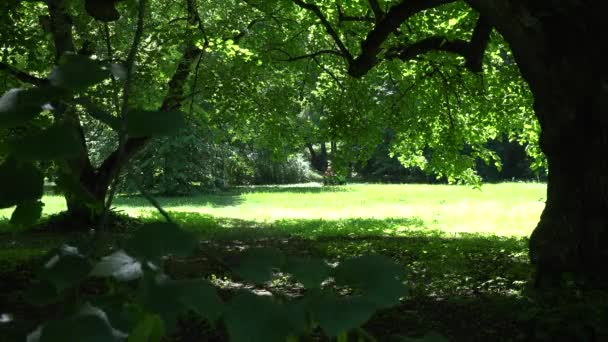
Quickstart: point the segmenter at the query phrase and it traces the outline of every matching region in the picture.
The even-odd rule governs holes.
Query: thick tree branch
[[[36,77],[25,72],[17,69],[7,64],[0,62],[0,71],[4,72],[7,74],[24,83],[27,83],[36,86],[43,86],[48,84],[48,80]]]
[[[292,0],[295,4],[302,8],[310,11],[314,13],[321,22],[325,29],[332,38],[338,47],[343,57],[347,60],[350,65],[354,58],[340,38],[338,34],[317,5],[310,4],[302,0]]]
[[[342,55],[339,51],[333,50],[321,50],[311,53],[297,56],[293,56],[291,55],[287,52],[283,50],[279,49],[275,49],[273,50],[278,51],[287,56],[286,58],[280,59],[276,59],[277,61],[286,62],[291,62],[300,60],[305,59],[313,58],[317,57],[321,55],[333,55],[337,56],[342,57]]]
[[[192,69],[198,58],[204,51],[198,48],[190,35],[186,43],[182,57],[178,63],[176,70],[168,84],[168,91],[164,98],[159,110],[168,112],[179,109],[184,99],[184,88]],[[115,151],[107,157],[97,170],[99,177],[104,178],[110,177],[121,165],[124,160],[128,160],[151,140],[150,136],[140,138],[130,138],[125,141],[121,157],[119,151]],[[196,5],[196,0],[186,0],[188,11],[188,20],[187,25],[188,29],[195,27],[201,22]]]
[[[353,16],[347,15],[343,13],[339,13],[339,17],[338,20],[340,23],[343,22],[362,22],[373,23],[374,19],[368,16]]]
[[[338,21],[339,23],[346,22],[361,22],[374,23],[374,19],[370,16],[367,14],[364,16],[358,16],[346,15],[343,10],[339,3],[335,6],[337,7],[338,15]]]
[[[72,19],[68,14],[64,0],[49,0],[47,1],[50,18],[50,26],[51,34],[54,42],[56,57],[55,55],[56,63],[65,52],[75,52],[72,30]]]
[[[378,23],[383,19],[385,14],[380,5],[378,1],[379,0],[368,0],[371,9],[374,14],[375,20]]]
[[[468,47],[468,53],[466,57],[467,64],[467,68],[474,72],[482,72],[482,66],[483,56],[488,44],[493,27],[485,17],[481,16],[478,20]]]
[[[449,41],[444,37],[430,37],[408,45],[393,47],[387,51],[386,56],[387,59],[392,59],[397,58],[405,61],[412,60],[422,54],[433,51],[442,51],[457,54],[462,56],[466,56],[468,51],[468,42],[463,40],[455,40]]]
[[[457,54],[465,58],[467,68],[473,72],[482,72],[482,65],[483,55],[487,46],[492,27],[480,16],[475,28],[470,42],[463,40],[448,40],[444,37],[432,37],[424,39],[415,43],[404,46],[396,46],[388,50],[385,57],[388,59],[398,58],[404,61],[412,60],[422,54],[432,51],[442,51]]]
[[[386,40],[391,33],[396,31],[407,19],[421,11],[456,1],[454,0],[402,0],[402,2],[390,8],[384,18],[378,22],[374,28],[367,36],[361,44],[361,54],[350,63],[348,73],[354,77],[361,77],[377,64],[378,60],[377,57],[381,46]]]

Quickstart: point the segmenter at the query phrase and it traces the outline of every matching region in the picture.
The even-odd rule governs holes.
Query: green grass
[[[480,190],[464,186],[428,185],[387,185],[359,184],[329,188],[312,185],[243,187],[219,194],[176,198],[158,198],[161,205],[186,229],[197,232],[202,241],[200,252],[191,258],[175,260],[166,269],[173,278],[209,277],[226,280],[232,276],[220,265],[208,260],[231,259],[233,251],[252,246],[266,246],[278,248],[288,254],[318,256],[332,262],[362,254],[379,253],[390,257],[406,269],[409,294],[397,307],[379,313],[364,327],[380,340],[390,340],[390,336],[416,336],[435,330],[454,341],[477,341],[510,340],[538,340],[526,329],[539,318],[562,319],[562,312],[576,312],[568,325],[559,320],[541,328],[550,336],[571,336],[580,324],[588,324],[585,317],[593,306],[586,303],[600,302],[593,297],[586,302],[577,297],[565,304],[538,306],[527,294],[533,270],[528,259],[527,238],[536,225],[544,205],[546,185],[534,183],[484,184]],[[13,314],[32,325],[23,331],[31,331],[39,322],[29,321],[38,314],[35,309],[25,307],[19,302],[20,294],[31,283],[32,271],[42,254],[63,242],[86,238],[86,234],[35,233],[31,234],[5,234],[0,241],[0,277],[7,280],[0,296],[0,307],[24,307]],[[158,213],[142,198],[122,196],[116,202],[117,209],[145,220],[159,219]],[[65,210],[63,197],[45,196],[45,216]],[[209,340],[216,332],[207,328],[191,327],[184,331],[198,333],[175,340]],[[0,221],[0,232],[13,229]],[[124,235],[116,234],[115,241],[119,246]],[[1,210],[0,216],[8,216],[11,210]]]
[[[279,222],[318,220],[344,222],[354,219],[382,220],[389,219],[406,219],[425,229],[441,231],[447,233],[478,233],[505,236],[529,236],[537,222],[544,205],[546,185],[535,183],[484,184],[480,190],[465,186],[431,185],[388,185],[358,184],[341,187],[321,187],[311,184],[292,186],[264,186],[239,188],[225,193],[178,198],[159,198],[159,202],[167,210],[187,219],[189,225],[196,225],[197,215],[203,224],[208,217],[240,220],[268,225]],[[117,209],[133,216],[151,216],[156,211],[141,197],[119,197],[115,202]],[[44,215],[53,214],[65,209],[63,198],[58,196],[45,196]],[[388,235],[413,225],[386,227]],[[335,229],[346,224],[328,225],[324,229]],[[300,226],[292,225],[286,228],[301,232]],[[10,210],[0,210],[0,216],[9,216]],[[315,229],[318,234],[328,233],[322,229]],[[364,233],[361,229],[356,228],[352,233]]]

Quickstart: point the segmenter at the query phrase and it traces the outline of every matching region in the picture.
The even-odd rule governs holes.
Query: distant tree
[[[241,64],[255,64],[247,50],[239,48],[238,43],[258,21],[241,10],[248,5],[236,1],[220,9],[212,3],[192,0],[178,2],[156,0],[143,2],[144,11],[139,11],[134,2],[103,3],[87,0],[85,7],[81,1],[48,0],[27,2],[13,1],[1,3],[2,21],[0,28],[4,55],[0,62],[0,74],[6,81],[5,91],[19,84],[50,92],[60,83],[51,69],[87,75],[104,82],[78,85],[78,89],[72,89],[53,104],[49,111],[51,119],[47,121],[47,128],[61,126],[79,147],[70,153],[51,157],[57,166],[57,172],[53,175],[66,198],[69,216],[84,222],[95,222],[101,212],[114,180],[125,168],[130,159],[152,140],[153,131],[123,132],[119,123],[127,120],[134,121],[137,115],[126,115],[132,112],[143,113],[142,121],[156,120],[159,131],[170,130],[171,122],[183,121],[183,112],[195,110],[204,122],[214,121],[208,117],[216,112],[200,108],[213,100],[213,93],[198,94],[208,89],[197,86],[202,77],[202,62],[204,58],[209,66],[215,59],[229,66],[229,60],[239,57],[246,60]],[[4,149],[7,155],[20,154],[9,146],[16,143],[9,141]],[[69,65],[75,70],[62,70],[70,59],[79,63]],[[8,117],[0,126],[11,127],[15,124]],[[1,113],[9,116],[11,108],[4,106]],[[217,10],[222,12],[221,20],[217,19]],[[6,103],[10,105],[12,97],[5,97]]]

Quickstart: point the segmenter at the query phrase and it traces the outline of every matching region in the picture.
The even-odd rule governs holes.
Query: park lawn
[[[436,185],[400,185],[356,184],[339,187],[322,187],[314,183],[298,185],[242,187],[221,193],[187,197],[159,198],[160,203],[168,212],[173,212],[177,219],[183,218],[189,227],[195,229],[198,222],[201,230],[208,228],[208,218],[238,220],[277,227],[278,222],[330,221],[338,224],[326,224],[324,229],[317,229],[310,234],[330,234],[332,229],[348,234],[350,229],[343,223],[353,219],[384,220],[391,219],[415,222],[417,227],[447,233],[472,233],[505,236],[527,237],[535,227],[544,206],[546,185],[541,183],[519,183],[485,184],[479,190],[466,186]],[[156,215],[154,209],[144,198],[121,196],[115,201],[116,209],[135,217],[148,217]],[[45,196],[44,216],[65,210],[64,198],[57,196]],[[384,232],[389,235],[398,234],[404,227],[395,224]],[[294,229],[301,234],[303,228],[293,224],[286,224],[284,229]],[[11,210],[0,210],[0,217],[8,217]],[[352,233],[365,232],[356,228]],[[235,221],[228,221],[234,226]]]
[[[533,275],[527,253],[527,238],[535,226],[543,209],[546,185],[537,183],[484,184],[480,190],[465,186],[356,184],[339,187],[323,187],[313,184],[278,186],[241,187],[217,194],[175,198],[158,198],[161,205],[186,229],[197,232],[201,240],[201,254],[189,259],[178,260],[170,264],[168,271],[175,278],[206,277],[212,279],[230,279],[230,274],[205,260],[208,254],[219,255],[248,246],[266,246],[280,249],[289,254],[315,255],[332,262],[363,254],[379,253],[390,257],[407,270],[409,294],[398,307],[378,313],[364,328],[385,341],[391,336],[414,336],[435,330],[454,341],[481,341],[502,339],[507,333],[511,340],[524,340],[530,337],[526,327],[532,321],[555,308],[537,308],[525,294]],[[15,300],[31,281],[32,272],[21,264],[34,262],[49,249],[74,238],[74,234],[41,233],[31,234],[10,234],[6,219],[0,226],[6,237],[0,241],[0,275],[11,282],[0,288],[5,294],[0,300],[7,307],[23,305]],[[116,201],[116,209],[145,221],[159,219],[153,208],[142,198],[121,196]],[[45,196],[45,216],[64,210],[63,198],[56,196]],[[204,327],[194,329],[199,334],[196,340],[209,340],[224,332]],[[558,324],[545,329],[552,335],[563,326]],[[574,302],[586,313],[587,306],[577,298]],[[27,309],[19,315],[26,317],[35,313],[35,309]],[[182,338],[174,341],[190,341],[192,337]],[[0,214],[6,217],[10,211],[4,210]]]

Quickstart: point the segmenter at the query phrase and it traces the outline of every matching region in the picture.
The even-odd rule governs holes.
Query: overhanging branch
[[[468,49],[468,42],[463,40],[455,40],[449,41],[444,37],[430,37],[414,43],[412,44],[401,46],[395,46],[388,50],[386,54],[386,59],[393,59],[397,58],[406,61],[414,59],[422,54],[433,51],[442,51],[457,54],[462,56],[466,56]]]
[[[396,31],[405,21],[414,15],[424,10],[432,8],[456,1],[454,0],[402,0],[399,4],[392,6],[384,16],[382,20],[378,21],[374,28],[361,43],[361,54],[353,60],[349,67],[348,73],[354,77],[360,77],[364,75],[378,63],[377,56],[380,50],[381,45],[384,43],[391,33]]]
[[[48,84],[48,80],[36,77],[25,72],[17,69],[5,63],[0,62],[0,71],[1,71],[24,83],[27,83],[36,86],[43,86]]]
[[[481,15],[477,22],[470,42],[468,46],[468,53],[466,57],[467,67],[474,72],[482,72],[482,66],[483,56],[488,44],[493,27],[486,18]]]
[[[346,22],[359,22],[374,23],[374,19],[368,14],[364,16],[357,16],[349,15],[345,14],[340,4],[337,4],[336,7],[337,7],[338,15],[338,21],[339,23]]]
[[[492,27],[482,16],[478,20],[472,36],[471,41],[459,40],[448,40],[444,37],[433,37],[427,38],[409,45],[392,47],[386,54],[386,59],[391,59],[398,58],[404,61],[412,60],[422,54],[433,51],[442,51],[456,54],[465,58],[467,68],[473,72],[482,72],[482,65],[483,55],[488,43]]]
[[[377,0],[368,0],[371,9],[374,14],[375,20],[377,23],[381,21],[384,17],[385,14]]]

